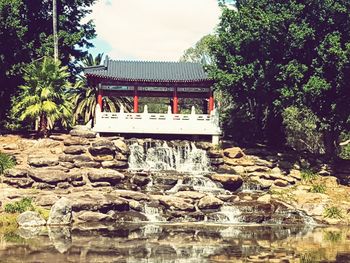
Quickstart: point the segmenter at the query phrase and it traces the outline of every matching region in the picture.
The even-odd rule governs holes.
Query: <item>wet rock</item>
[[[90,169],[88,172],[88,177],[91,182],[102,182],[104,181],[109,182],[113,184],[119,183],[123,178],[124,180],[124,175],[121,173],[117,171],[109,169]]]
[[[141,187],[147,185],[151,180],[150,178],[142,176],[134,175],[131,181],[131,182]]]
[[[87,212],[84,212],[79,215],[78,214],[78,219],[85,222],[96,222],[108,220],[109,220],[113,219],[108,215],[102,213],[89,211],[85,211]]]
[[[96,138],[96,132],[90,130],[74,129],[70,131],[70,135],[73,136],[85,138]]]
[[[255,177],[251,177],[251,179],[254,183],[255,181],[259,187],[263,190],[269,189],[272,186],[273,182],[272,180],[268,180],[260,178],[257,176],[253,176]]]
[[[82,154],[86,152],[86,148],[82,146],[67,146],[69,147],[65,147],[63,151],[66,154],[71,154],[75,155]]]
[[[223,158],[223,152],[221,150],[211,149],[207,152],[209,158]]]
[[[69,182],[78,180],[82,180],[82,176],[80,174],[76,173],[67,173],[60,170],[47,170],[44,168],[40,169],[33,170],[30,174],[30,176],[34,181],[38,182],[41,182],[49,184],[56,184],[60,182],[64,182],[69,181]]]
[[[77,161],[79,162],[74,162],[74,166],[78,168],[97,168],[101,167],[101,164],[98,162],[91,161],[87,162],[82,161],[84,162]]]
[[[202,198],[207,194],[203,193],[202,193],[194,191],[180,191],[175,194],[176,197],[179,197],[187,199],[200,199]]]
[[[138,200],[136,201],[145,200],[147,201],[150,200],[149,196],[141,192],[132,191],[128,190],[115,190],[113,193],[118,196],[129,199]]]
[[[129,203],[130,208],[137,211],[142,211],[143,206],[142,206],[140,202],[134,200],[130,200]]]
[[[211,164],[214,165],[220,165],[224,163],[224,159],[222,158],[211,158],[210,161]]]
[[[121,212],[118,212],[113,214],[113,219],[118,222],[147,222],[148,220],[147,216],[139,212],[133,211],[125,211]]]
[[[118,169],[124,169],[128,167],[128,163],[127,161],[123,161],[114,160],[110,161],[103,161],[101,164],[103,168]]]
[[[163,176],[154,177],[156,178],[154,180],[155,184],[164,185],[169,185],[173,186],[177,184],[178,178],[179,177],[171,176],[166,176],[166,174],[163,178]]]
[[[128,155],[130,153],[130,149],[129,148],[125,142],[124,140],[120,139],[116,140],[113,141],[115,148],[116,146],[116,151],[117,151],[123,154],[124,155]]]
[[[115,160],[119,161],[128,162],[128,156],[118,152],[116,152],[115,157],[114,156]]]
[[[75,146],[80,145],[85,146],[83,145],[88,145],[90,144],[89,140],[85,139],[86,138],[76,137],[69,137],[65,139],[64,140],[64,145],[67,146]]]
[[[113,155],[114,157],[114,153],[116,149],[116,147],[113,142],[107,139],[100,139],[94,142],[93,142],[91,147],[89,147],[89,152],[93,155],[95,156],[100,155]]]
[[[50,225],[68,225],[72,223],[72,206],[71,201],[67,198],[64,197],[60,199],[52,206],[47,224]]]
[[[237,147],[234,147],[230,148],[224,149],[223,154],[224,152],[224,156],[226,156],[226,157],[234,159],[235,158],[240,158],[245,156],[245,155],[241,149],[242,148]]]
[[[32,186],[34,182],[32,179],[28,178],[4,178],[3,181],[3,183],[10,185],[17,188],[28,188]]]
[[[278,179],[274,181],[274,185],[280,187],[284,187],[288,186],[288,182],[286,180]]]
[[[19,226],[26,227],[41,226],[46,224],[46,222],[38,212],[28,211],[21,213],[17,218],[17,222]]]
[[[90,156],[86,155],[72,155],[64,154],[59,156],[59,161],[62,162],[71,162],[69,163],[78,162],[87,162],[92,161],[92,158]]]
[[[4,176],[6,177],[17,178],[26,178],[28,175],[28,169],[24,168],[12,168],[14,169],[9,169],[4,172]]]
[[[207,195],[199,200],[198,204],[198,208],[203,209],[216,209],[223,205],[224,203],[223,201],[217,198],[212,195]]]
[[[21,225],[16,232],[19,236],[25,239],[31,239],[36,237],[45,232],[46,228],[43,226],[25,226],[21,227]]]
[[[190,203],[188,199],[172,196],[154,196],[152,197],[156,199],[154,200],[158,200],[160,203],[161,204],[168,208],[175,210],[189,211],[193,211],[194,209],[194,205]]]
[[[28,158],[28,163],[30,166],[37,167],[54,166],[59,164],[57,156],[49,157],[33,156]]]
[[[210,174],[210,179],[221,183],[225,189],[232,191],[235,191],[241,187],[243,183],[243,180],[241,176],[232,174],[212,174],[211,176]]]

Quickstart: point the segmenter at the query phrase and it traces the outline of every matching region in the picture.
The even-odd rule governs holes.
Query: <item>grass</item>
[[[331,206],[333,207],[329,207],[325,208],[324,212],[324,216],[327,218],[338,219],[342,219],[343,217],[341,209],[337,208],[339,207]]]
[[[306,169],[301,171],[301,176],[302,180],[307,181],[311,181],[317,178],[318,177],[317,173],[316,173],[309,169]]]
[[[0,152],[0,175],[4,173],[5,170],[10,169],[16,165],[14,158],[4,153]]]
[[[17,226],[17,220],[16,220],[18,215],[20,214],[16,213],[1,213],[0,216],[0,227],[9,227],[13,226],[13,227]]]
[[[320,193],[324,194],[326,191],[327,190],[325,185],[321,184],[313,184],[311,187],[311,189],[309,191],[313,193]]]
[[[331,242],[332,243],[337,243],[341,241],[342,241],[342,233],[339,231],[327,231],[325,232],[324,233],[324,240],[327,241]]]

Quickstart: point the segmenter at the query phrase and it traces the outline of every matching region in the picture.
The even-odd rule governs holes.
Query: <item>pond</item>
[[[350,262],[350,228],[299,226],[265,225],[230,225],[208,224],[141,224],[119,223],[115,225],[82,225],[69,228],[46,228],[19,229],[11,232],[0,229],[0,262],[101,262],[152,263],[211,262]]]

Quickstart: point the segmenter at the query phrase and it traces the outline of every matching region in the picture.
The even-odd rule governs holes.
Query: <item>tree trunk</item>
[[[39,127],[39,131],[38,129],[39,136],[43,137],[47,137],[48,133],[48,122],[47,117],[45,113],[42,113],[40,116]]]
[[[331,159],[333,159],[337,157],[338,153],[338,149],[339,149],[338,145],[339,133],[333,130],[328,130],[326,131],[325,131],[323,136],[324,142],[325,152],[327,157]]]

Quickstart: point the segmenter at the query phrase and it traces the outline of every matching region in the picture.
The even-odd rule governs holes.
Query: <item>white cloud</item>
[[[95,20],[96,30],[99,38],[108,43],[112,49],[108,55],[115,59],[165,60],[177,61],[183,53],[183,51],[193,45],[203,36],[212,32],[219,21],[220,10],[216,0],[100,0],[93,8],[93,12],[90,17]]]

